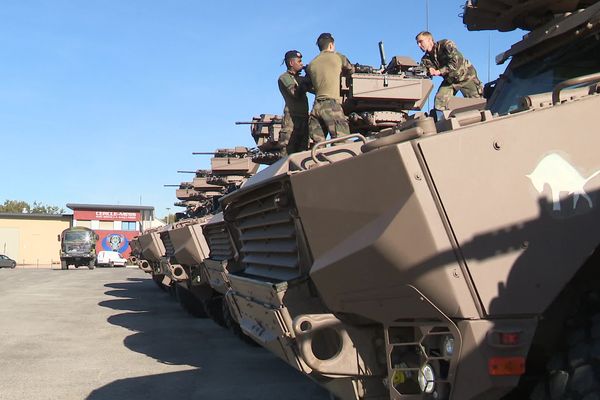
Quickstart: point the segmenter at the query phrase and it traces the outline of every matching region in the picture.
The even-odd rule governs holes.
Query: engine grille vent
[[[165,248],[165,256],[169,257],[173,257],[175,252],[174,247],[169,236],[167,231],[165,231],[160,233],[161,241],[162,241]]]
[[[209,258],[218,261],[232,259],[234,255],[234,251],[224,222],[217,223],[209,224],[203,226],[203,232],[208,244],[210,251]]]
[[[235,209],[231,211],[236,229],[232,233],[239,244],[241,261],[245,268],[244,273],[278,280],[288,280],[300,275],[298,246],[295,222],[292,216],[293,206],[291,199],[283,189],[281,183],[277,183],[256,191],[251,192],[235,203]],[[226,216],[230,212],[226,210]]]

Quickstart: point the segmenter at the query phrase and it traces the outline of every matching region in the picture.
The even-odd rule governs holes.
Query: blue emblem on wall
[[[128,245],[128,240],[124,235],[116,233],[112,233],[107,235],[102,241],[102,246],[104,250],[109,251],[116,251],[122,253],[127,249]]]

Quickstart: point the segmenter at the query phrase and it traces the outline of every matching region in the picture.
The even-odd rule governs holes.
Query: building
[[[0,254],[4,254],[16,260],[19,265],[41,265],[45,266],[60,263],[60,247],[59,236],[62,231],[72,226],[84,226],[92,229],[100,236],[97,245],[97,251],[106,250],[116,250],[126,257],[130,254],[129,241],[143,230],[152,228],[163,223],[154,219],[154,207],[146,206],[79,204],[70,203],[66,206],[72,210],[74,214],[62,214],[0,213]]]
[[[72,226],[81,226],[89,228],[95,231],[99,236],[98,242],[96,247],[97,251],[107,250],[112,251],[118,251],[123,257],[127,257],[130,253],[129,242],[132,238],[138,235],[142,231],[149,228],[152,224],[154,220],[154,207],[144,206],[82,204],[68,203],[67,207],[73,210],[73,219]]]
[[[47,265],[60,262],[58,235],[65,229],[71,226],[72,215],[66,214],[59,215],[20,213],[0,213],[0,252],[16,260],[18,264]]]

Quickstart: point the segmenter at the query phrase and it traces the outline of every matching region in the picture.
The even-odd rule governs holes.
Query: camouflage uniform
[[[278,82],[279,89],[285,101],[285,105],[282,126],[279,136],[279,143],[282,154],[290,154],[308,149],[308,101],[304,82],[304,78],[289,71],[287,71],[280,75]]]
[[[450,98],[455,95],[459,90],[465,98],[476,97],[481,97],[483,91],[481,81],[478,79],[476,70],[466,58],[460,52],[453,41],[444,39],[434,43],[433,48],[430,52],[425,53],[421,61],[422,65],[427,68],[433,68],[439,70],[444,80],[441,84],[435,97],[435,108],[441,110],[446,109]]]
[[[340,53],[324,50],[314,59],[310,63],[307,68],[308,74],[314,89],[315,97],[315,101],[309,116],[309,130],[311,139],[317,143],[326,139],[327,131],[332,138],[350,134],[349,126],[341,106],[342,99],[340,93],[340,79],[342,75],[352,73],[354,69],[346,57]]]

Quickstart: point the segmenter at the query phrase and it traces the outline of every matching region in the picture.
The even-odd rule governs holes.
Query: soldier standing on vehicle
[[[354,68],[345,56],[335,51],[334,39],[330,33],[322,33],[316,41],[321,53],[311,61],[307,68],[308,75],[313,85],[315,96],[315,101],[309,117],[309,126],[310,136],[315,143],[326,140],[327,131],[332,138],[350,134],[349,126],[341,106],[340,79],[342,75],[348,75],[354,72]]]
[[[421,60],[422,65],[426,68],[429,76],[441,76],[443,80],[435,97],[434,109],[443,110],[447,109],[450,98],[460,91],[465,98],[477,98],[482,97],[483,90],[481,82],[478,78],[476,70],[457,48],[453,41],[445,39],[435,42],[431,33],[426,31],[422,31],[415,38],[420,49],[425,52]]]
[[[280,151],[283,156],[308,149],[308,99],[306,93],[307,84],[306,77],[302,77],[300,74],[303,68],[302,54],[296,50],[291,50],[285,53],[284,60],[287,70],[279,76],[278,83],[279,89],[285,101],[284,112],[282,126],[279,136],[279,141]]]

